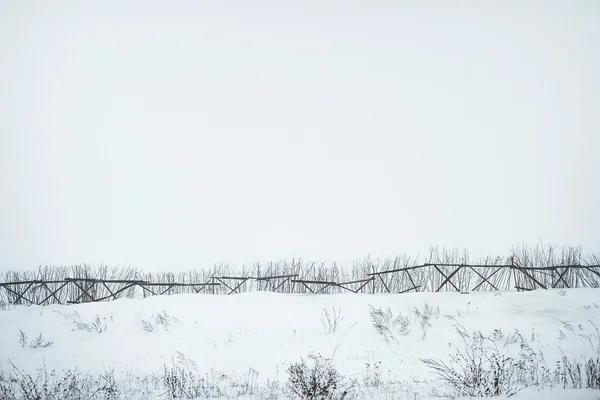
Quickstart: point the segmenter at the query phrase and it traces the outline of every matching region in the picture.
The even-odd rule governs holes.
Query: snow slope
[[[458,329],[473,335],[479,330],[484,337],[496,331],[497,347],[511,355],[519,351],[519,346],[514,339],[516,329],[534,351],[541,351],[550,367],[564,354],[575,357],[590,355],[595,351],[583,336],[596,333],[591,321],[600,327],[600,292],[596,289],[571,289],[567,290],[540,290],[529,292],[420,293],[396,295],[345,294],[331,295],[301,295],[254,292],[228,296],[201,294],[187,294],[64,306],[10,306],[0,313],[0,362],[5,369],[10,361],[25,371],[34,371],[45,363],[47,369],[74,369],[99,374],[113,368],[119,376],[154,374],[166,364],[183,363],[207,376],[227,377],[260,385],[275,381],[286,384],[288,366],[313,352],[332,358],[340,374],[363,383],[375,377],[385,383],[385,393],[371,393],[369,398],[422,398],[444,394],[445,388],[419,359],[447,360],[450,354],[465,347]],[[370,306],[391,310],[410,319],[409,332],[386,344],[370,320]],[[541,392],[528,389],[515,397],[525,399],[600,399],[600,391],[546,389]],[[27,334],[29,343],[40,334],[53,345],[45,348],[22,347],[19,341],[19,330]],[[322,318],[324,308],[332,315],[335,308],[342,317],[336,332],[328,332]],[[78,329],[76,322],[92,323],[98,315],[102,332]],[[416,307],[423,314],[426,305],[432,313],[426,324],[414,311]],[[167,323],[161,324],[159,314]]]

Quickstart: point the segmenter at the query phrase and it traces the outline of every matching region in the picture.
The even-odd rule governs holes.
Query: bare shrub
[[[363,381],[364,386],[369,387],[378,387],[382,386],[383,382],[381,374],[381,361],[376,362],[372,363],[365,363],[365,375]]]
[[[19,343],[20,343],[22,348],[26,347],[27,345],[28,339],[24,331],[20,330],[19,331]]]
[[[187,371],[180,367],[174,365],[170,367],[165,366],[164,364],[163,385],[166,391],[165,395],[171,399],[192,399],[199,398],[202,393],[200,392],[201,383],[196,374],[190,371]]]
[[[183,399],[218,398],[225,396],[225,388],[232,389],[236,384],[221,373],[211,377],[207,374],[201,375],[198,371],[194,362],[191,362],[194,370],[186,368],[182,363],[183,354],[179,353],[179,359],[177,363],[173,360],[171,366],[164,365],[161,380],[162,386],[165,390],[164,395],[171,399]],[[185,364],[190,363],[190,360],[186,360]],[[237,394],[241,394],[238,389]]]
[[[573,357],[569,358],[563,353],[561,359],[556,363],[555,376],[556,382],[566,388],[581,389],[579,388],[600,389],[600,331],[593,321],[589,321],[594,328],[594,332],[588,335],[578,334],[589,343],[593,351],[591,355],[583,358],[579,359]]]
[[[152,315],[150,319],[141,321],[142,326],[142,330],[148,332],[153,332],[160,328],[168,331],[170,326],[174,323],[179,323],[178,319],[169,315],[164,309],[163,311]]]
[[[44,340],[42,336],[42,332],[28,345],[32,348],[44,348],[49,347],[55,342]]]
[[[54,342],[50,341],[47,341],[43,339],[42,333],[39,334],[35,339],[28,343],[28,339],[26,334],[21,330],[19,330],[19,342],[22,348],[28,346],[31,348],[44,348],[52,346]]]
[[[377,331],[383,338],[386,343],[388,343],[392,340],[397,340],[397,335],[407,336],[410,332],[409,325],[410,327],[410,321],[408,317],[403,317],[402,313],[398,313],[395,317],[389,306],[386,312],[380,308],[375,308],[370,305],[370,318],[373,325]]]
[[[355,383],[348,384],[338,372],[333,365],[331,360],[323,358],[320,354],[310,354],[308,363],[303,359],[291,365],[288,369],[288,381],[287,386],[292,392],[304,400],[338,400],[349,398]]]
[[[65,319],[73,324],[77,330],[81,330],[89,332],[93,332],[102,333],[106,331],[107,327],[102,321],[97,314],[96,317],[93,321],[89,322],[83,322],[78,312],[76,311],[66,314],[59,311],[54,311],[62,315]]]
[[[425,303],[422,311],[415,307],[413,312],[417,318],[420,323],[422,331],[422,339],[424,340],[426,337],[427,331],[431,326],[430,319],[434,318],[438,318],[440,314],[439,306],[434,309],[434,308],[427,303]]]
[[[106,400],[115,400],[120,399],[121,391],[114,375],[114,370],[109,370],[99,376],[98,380],[96,382],[96,388],[94,392],[98,394],[102,398]]]
[[[600,353],[600,331],[596,325],[593,321],[589,320],[590,324],[594,327],[594,332],[588,335],[580,334],[578,335],[581,337],[586,340],[594,351],[596,353]]]
[[[338,329],[340,324],[344,318],[341,314],[341,309],[339,306],[337,310],[334,306],[331,313],[324,307],[321,314],[321,322],[324,328],[325,332],[329,334],[336,333]]]
[[[496,345],[486,347],[480,342],[470,340],[468,336],[463,336],[465,343],[465,350],[457,350],[455,354],[451,354],[449,363],[428,359],[420,360],[433,371],[447,386],[455,396],[476,397],[486,397],[503,395],[511,396],[528,386],[532,384],[527,378],[527,372],[538,368],[534,357],[521,357],[515,358],[501,354]]]
[[[154,332],[156,328],[155,327],[152,323],[151,321],[146,320],[142,320],[142,330],[146,332]]]
[[[590,357],[585,363],[584,365],[586,377],[585,385],[586,383],[586,388],[595,389],[600,389],[600,356],[596,355],[595,357]]]

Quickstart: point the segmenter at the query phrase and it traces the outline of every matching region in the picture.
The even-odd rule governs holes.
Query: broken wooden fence
[[[366,278],[340,282],[329,280],[303,279],[297,274],[255,277],[247,276],[211,276],[207,282],[152,282],[140,280],[113,280],[78,278],[50,281],[34,280],[26,281],[0,282],[0,299],[5,298],[12,304],[35,304],[39,305],[96,302],[135,296],[137,287],[141,289],[141,297],[179,293],[237,294],[257,289],[285,293],[335,293],[346,292],[395,293],[445,291],[467,292],[481,290],[507,291],[515,289],[519,291],[554,288],[600,287],[600,265],[568,265],[539,267],[519,266],[512,260],[510,264],[487,265],[446,263],[430,263],[369,273]]]
[[[163,295],[178,287],[190,287],[197,293],[209,286],[220,285],[212,282],[202,283],[150,282],[138,280],[112,280],[81,278],[65,278],[64,280],[52,281],[44,281],[36,280],[28,281],[0,282],[0,288],[6,291],[9,303],[14,304],[35,304],[39,305],[58,304],[67,304],[104,301],[127,297],[133,297],[136,287],[141,287],[144,298],[150,295]]]
[[[291,282],[302,285],[302,287],[312,294],[326,293],[328,289],[333,288],[338,288],[355,293],[361,292],[366,286],[366,285],[374,280],[373,276],[369,278],[351,281],[343,282],[339,282],[316,280],[295,279]],[[354,284],[354,288],[350,287]]]
[[[425,263],[420,265],[381,271],[376,271],[367,275],[377,279],[381,284],[380,292],[389,293],[404,293],[414,291],[440,292],[446,290],[461,292],[484,290],[506,291],[514,289],[522,291],[553,288],[600,287],[600,265],[570,265],[539,267],[525,267],[518,265],[512,260],[511,264],[498,264],[492,265],[449,263]],[[466,272],[460,280],[460,272]]]

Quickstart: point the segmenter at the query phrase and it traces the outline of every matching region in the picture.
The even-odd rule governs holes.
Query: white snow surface
[[[455,326],[463,326],[469,333],[479,331],[485,336],[500,328],[506,338],[517,329],[533,349],[542,352],[549,366],[553,366],[563,353],[575,357],[591,355],[594,350],[582,335],[595,334],[591,321],[600,327],[600,291],[596,289],[569,289],[523,292],[421,293],[380,295],[364,294],[307,295],[254,292],[233,295],[187,294],[70,305],[32,306],[10,306],[0,313],[0,364],[6,369],[10,361],[25,371],[34,371],[45,363],[48,369],[64,370],[73,369],[99,374],[113,368],[117,373],[152,374],[176,360],[186,360],[200,371],[210,371],[244,380],[250,374],[261,384],[276,380],[286,383],[288,366],[313,352],[332,358],[336,368],[345,377],[362,381],[379,365],[381,379],[387,382],[401,382],[404,393],[386,394],[380,398],[431,398],[444,392],[444,385],[419,359],[448,360],[448,355],[465,346]],[[390,310],[410,318],[410,332],[388,345],[377,332],[370,319],[370,305]],[[550,399],[599,400],[600,390],[565,390],[555,387],[541,390],[525,389],[512,399]],[[65,316],[76,311],[84,322],[91,322],[98,316],[106,327],[103,333],[80,330]],[[327,333],[321,319],[324,308],[333,311],[334,306],[343,318],[336,333]],[[55,342],[46,348],[22,347],[19,343],[20,329],[32,340],[41,333],[44,339]],[[431,317],[425,333],[413,309],[423,310],[426,303],[440,314]],[[155,324],[157,313],[165,313],[173,319],[168,329]],[[498,340],[499,349],[508,353],[518,351],[518,345]],[[143,320],[151,321],[156,329],[150,333],[143,329]]]

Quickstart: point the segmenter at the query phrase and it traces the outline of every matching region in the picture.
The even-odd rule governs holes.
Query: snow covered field
[[[514,399],[600,399],[600,391],[588,389],[563,389],[556,379],[554,371],[563,354],[570,360],[587,360],[599,353],[600,339],[594,325],[600,326],[600,292],[596,289],[566,289],[523,292],[425,293],[377,295],[361,294],[308,295],[255,292],[233,295],[185,294],[63,306],[21,306],[3,305],[0,314],[0,384],[16,386],[17,370],[37,376],[39,368],[60,373],[76,368],[82,373],[116,382],[118,398],[137,399],[168,398],[165,377],[169,371],[190,371],[212,393],[224,398],[294,398],[286,387],[289,366],[304,359],[310,364],[309,353],[329,359],[348,385],[354,383],[350,391],[355,398],[384,399],[414,399],[435,397],[454,393],[422,360],[450,363],[450,356],[466,350],[472,344],[497,349],[497,353],[519,359],[535,353],[536,379],[541,385],[518,392]],[[42,342],[53,342],[47,347],[34,345],[39,334]],[[542,364],[551,371],[544,377]],[[392,319],[386,321],[388,311]]]

